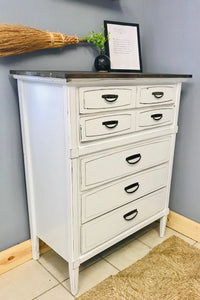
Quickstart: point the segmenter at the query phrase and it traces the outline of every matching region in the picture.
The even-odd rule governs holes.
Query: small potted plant
[[[106,38],[104,35],[104,27],[103,25],[101,26],[103,30],[99,32],[91,31],[93,32],[88,32],[88,35],[86,35],[82,38],[89,43],[92,43],[99,49],[100,53],[96,58],[94,64],[97,71],[109,71],[110,67],[110,60],[108,56],[106,55],[105,54],[105,43],[108,39],[109,41],[109,33]]]

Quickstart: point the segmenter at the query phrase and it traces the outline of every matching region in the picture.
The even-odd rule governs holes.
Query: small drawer
[[[100,87],[96,87],[94,88],[80,88],[79,90],[80,102],[80,113],[92,113],[102,111],[106,111],[118,109],[126,109],[135,107],[136,97],[136,88],[134,87],[125,87],[117,88],[119,87],[106,88]]]
[[[128,203],[139,198],[155,191],[167,185],[168,173],[168,165],[165,164],[161,166],[130,176],[125,179],[115,182],[98,189],[93,190],[92,192],[82,194],[82,223],[87,222],[101,215]]]
[[[106,183],[109,181],[149,168],[168,161],[169,160],[171,139],[166,139],[164,140],[153,142],[136,147],[132,145],[131,147],[123,149],[116,151],[117,150],[108,151],[104,154],[92,155],[86,158],[81,159],[81,166],[82,190]]]
[[[174,119],[174,107],[169,107],[171,108],[152,109],[138,111],[136,117],[136,130],[141,130],[146,128],[155,127],[159,127],[159,126],[172,124]]]
[[[176,98],[176,93],[177,89],[176,85],[168,85],[166,86],[143,86],[138,88],[138,93],[137,106],[141,106],[154,104],[169,103],[174,103]]]
[[[132,113],[128,113],[124,114],[119,114],[103,116],[97,117],[98,116],[92,117],[88,117],[82,118],[80,119],[81,133],[81,138],[80,136],[81,142],[94,140],[108,137],[116,135],[128,133],[134,131],[135,125],[135,121],[134,114]]]
[[[166,198],[166,192],[165,188],[155,192],[136,201],[130,203],[102,216],[95,219],[81,226],[81,252],[84,253],[91,250],[109,240],[115,237],[121,233],[126,231],[132,228],[136,225],[160,212],[165,208]]]

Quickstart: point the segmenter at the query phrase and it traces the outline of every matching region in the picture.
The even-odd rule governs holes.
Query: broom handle
[[[80,37],[79,42],[88,42],[84,39],[81,39]]]

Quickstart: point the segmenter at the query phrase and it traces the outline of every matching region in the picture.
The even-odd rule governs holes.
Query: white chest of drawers
[[[69,263],[70,280],[72,293],[76,294],[78,287],[79,264],[154,221],[160,218],[160,236],[164,235],[167,217],[174,149],[181,87],[181,83],[186,80],[189,75],[152,75],[124,73],[118,74],[47,72],[35,72],[11,71],[18,82],[19,100],[29,212],[33,255],[34,260],[39,258],[39,238],[45,242]]]

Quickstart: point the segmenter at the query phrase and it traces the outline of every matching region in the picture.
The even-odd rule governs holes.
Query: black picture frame
[[[140,41],[139,24],[111,21],[105,20],[104,22],[105,34],[106,38],[109,32],[109,40],[105,44],[105,50],[106,54],[110,59],[110,71],[117,72],[142,72],[142,67],[141,50]],[[128,38],[127,36],[130,32],[130,36]]]

